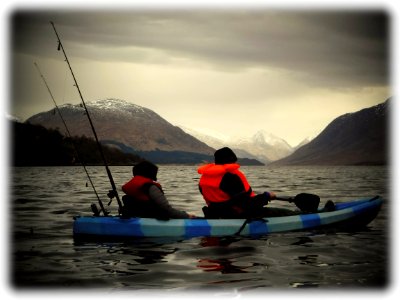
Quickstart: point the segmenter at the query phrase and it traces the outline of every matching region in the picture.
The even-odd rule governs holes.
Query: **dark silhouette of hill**
[[[381,104],[352,113],[345,114],[337,118],[328,125],[316,138],[287,157],[272,163],[271,165],[383,165],[388,163],[388,118],[390,99]]]
[[[64,166],[80,164],[79,157],[85,165],[99,165],[104,164],[95,141],[84,136],[71,138],[63,136],[58,130],[52,129],[47,129],[43,126],[11,121],[11,140],[12,148],[11,153],[13,166]],[[111,165],[130,165],[141,160],[139,156],[132,154],[127,154],[115,148],[107,146],[103,146],[104,153],[106,157],[107,161]]]

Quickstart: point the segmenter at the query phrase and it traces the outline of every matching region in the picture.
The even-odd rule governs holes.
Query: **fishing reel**
[[[100,212],[96,204],[94,203],[91,204],[91,209],[93,213],[93,215],[97,217],[98,216],[100,215]]]
[[[117,196],[117,194],[115,190],[109,190],[108,194],[107,192],[107,196],[108,196],[110,200],[108,204],[108,206],[112,203],[112,199]]]
[[[93,213],[93,216],[97,216],[96,217],[100,216],[100,211],[96,204],[94,203],[91,204],[91,209]],[[103,205],[101,211],[102,209],[104,216],[110,215],[109,214],[110,212],[103,208]]]

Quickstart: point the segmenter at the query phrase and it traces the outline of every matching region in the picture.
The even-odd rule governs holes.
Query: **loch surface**
[[[386,288],[390,283],[390,210],[391,206],[389,173],[386,167],[373,166],[341,167],[253,167],[241,167],[255,192],[274,191],[279,195],[291,196],[302,192],[313,193],[321,196],[321,203],[331,200],[339,202],[379,195],[383,198],[384,204],[377,218],[365,229],[353,231],[304,231],[275,234],[259,237],[228,237],[180,239],[135,239],[119,241],[82,241],[74,239],[72,233],[73,217],[77,215],[91,215],[90,204],[97,200],[82,167],[20,167],[10,169],[9,212],[10,244],[8,282],[11,289],[18,291],[62,288],[67,291],[79,288],[92,288],[110,291],[140,290],[145,291],[167,290],[172,291],[211,291],[217,293],[241,293],[262,292],[269,289],[287,290],[306,287],[319,289],[344,288],[361,290]],[[197,186],[199,178],[195,166],[160,166],[158,177],[171,204],[176,207],[201,216],[204,203]],[[110,186],[104,167],[88,167],[97,191],[106,206],[108,202],[107,195]],[[131,166],[110,167],[118,188],[131,178]],[[269,204],[278,207],[292,208],[293,204],[275,201]],[[108,208],[113,214],[118,210],[115,198]]]

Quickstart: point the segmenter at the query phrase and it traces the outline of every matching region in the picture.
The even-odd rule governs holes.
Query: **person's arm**
[[[251,188],[247,191],[245,191],[245,188],[239,176],[228,172],[224,176],[220,184],[220,188],[225,192],[231,197],[231,203],[239,203],[243,204],[246,203],[256,207],[261,207],[268,204],[269,201],[275,199],[276,196],[274,192],[265,192],[261,194],[251,197],[252,190]],[[251,199],[251,203],[246,201]]]
[[[220,189],[226,193],[232,198],[236,196],[245,192],[246,192],[243,183],[238,175],[227,172],[223,177],[220,184]]]
[[[190,218],[189,214],[183,211],[178,210],[172,207],[169,203],[164,194],[157,186],[153,185],[152,184],[149,188],[149,196],[151,199],[164,214],[168,217],[172,219],[179,219]]]

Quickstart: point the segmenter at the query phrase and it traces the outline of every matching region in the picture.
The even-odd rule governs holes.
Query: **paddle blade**
[[[298,208],[302,211],[305,212],[313,212],[311,213],[317,212],[320,201],[320,197],[317,195],[305,193],[299,193],[293,200],[293,201]]]

